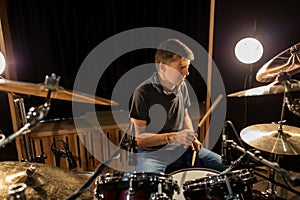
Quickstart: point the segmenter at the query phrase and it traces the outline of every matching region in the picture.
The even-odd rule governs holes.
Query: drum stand
[[[293,146],[286,142],[286,138],[290,137],[290,135],[284,132],[283,129],[283,125],[285,122],[284,117],[285,113],[285,109],[287,98],[287,92],[290,87],[289,75],[286,73],[281,73],[278,78],[281,83],[284,84],[285,91],[283,93],[283,98],[281,112],[280,121],[278,122],[279,128],[278,126],[277,134],[273,136],[276,137],[278,142],[282,143],[283,147],[283,149],[286,153],[287,147],[291,149],[295,154],[296,156],[296,151],[293,147]],[[270,180],[274,180],[274,182],[272,183],[268,182],[268,189],[264,192],[261,193],[267,198],[265,199],[278,199],[276,189],[277,172],[271,168],[269,168],[269,172],[268,173]],[[279,154],[274,154],[275,151],[276,153],[276,148],[275,150],[276,145],[274,145],[272,150],[271,152],[271,156],[270,161],[273,162],[278,163],[280,156]]]
[[[277,173],[274,169],[270,168],[269,167],[268,174],[269,178],[271,181],[268,181],[267,189],[266,190],[261,192],[261,194],[264,198],[265,199],[277,199],[277,197],[276,184],[275,184],[277,177],[278,174]],[[270,161],[272,162],[278,163],[279,159],[279,156],[276,154],[275,154],[271,157]],[[275,181],[272,181],[273,179]]]

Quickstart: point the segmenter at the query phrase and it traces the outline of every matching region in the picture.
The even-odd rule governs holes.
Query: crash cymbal
[[[282,125],[282,132],[278,131],[279,125],[277,124],[256,124],[258,125],[253,125],[245,128],[241,131],[240,135],[242,140],[246,143],[255,148],[268,152],[277,154],[290,155],[300,155],[300,128],[286,125]]]
[[[43,97],[47,97],[47,94],[49,90],[47,85],[45,84],[38,84],[16,81],[8,80],[4,79],[0,79],[0,90],[8,92],[23,94],[36,96]],[[67,90],[60,86],[55,86],[51,93],[51,97],[49,98],[63,100],[80,102],[85,103],[93,103],[101,105],[117,105],[117,103],[111,100],[103,99],[105,98],[96,97],[83,93]]]
[[[286,88],[286,86],[278,81],[275,81],[265,86],[262,86],[245,90],[237,92],[227,95],[229,97],[236,97],[255,96],[268,95],[273,94],[277,94],[285,92],[293,92],[300,91],[300,81],[294,80],[290,80]]]
[[[25,191],[26,199],[42,199],[65,199],[72,194],[78,189],[82,186],[85,181],[83,178],[70,171],[44,164],[24,162],[18,162],[8,161],[6,162],[0,162],[0,172],[1,170],[0,179],[1,182],[0,187],[0,199],[6,199],[8,195],[8,190],[9,186],[13,186],[17,184],[25,183],[27,186]],[[93,199],[93,194],[92,189],[89,189],[80,196],[80,199]],[[28,169],[32,166],[36,169],[32,174],[28,174]]]
[[[273,58],[265,64],[263,66],[257,73],[256,76],[256,80],[260,82],[271,82],[275,81],[280,72],[286,72],[290,74],[291,75],[293,75],[300,72],[300,43],[296,44],[282,52]]]

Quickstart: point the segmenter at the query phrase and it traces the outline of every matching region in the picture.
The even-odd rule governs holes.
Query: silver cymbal
[[[244,142],[257,149],[272,153],[278,154],[289,155],[300,155],[300,128],[286,125],[282,125],[282,132],[278,131],[279,124],[258,124],[247,127],[242,130],[240,134],[241,138]]]

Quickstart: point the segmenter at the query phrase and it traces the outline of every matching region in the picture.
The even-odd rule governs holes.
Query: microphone
[[[131,134],[131,140],[129,148],[128,163],[131,166],[136,166],[137,164],[137,146],[135,138],[135,132],[133,123],[131,123],[131,125],[129,126],[131,126],[130,130]]]
[[[226,165],[230,165],[231,163],[231,148],[228,146],[227,141],[228,138],[226,130],[226,124],[225,124],[222,131],[222,135],[221,150],[221,158],[222,164]]]
[[[70,150],[69,151],[68,143],[64,143],[64,149],[65,149],[68,162],[69,166],[69,169],[72,169],[77,167],[77,164],[75,159],[72,154]]]

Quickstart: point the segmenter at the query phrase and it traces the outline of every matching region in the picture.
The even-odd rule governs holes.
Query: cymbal
[[[300,43],[296,44],[282,52],[273,58],[265,64],[263,66],[257,73],[256,76],[256,80],[260,82],[271,82],[275,81],[279,73],[284,72],[286,72],[290,74],[288,75],[293,75],[300,72]]]
[[[241,138],[244,142],[257,149],[268,152],[277,154],[290,155],[300,155],[300,128],[286,125],[282,125],[282,132],[278,131],[279,125],[277,124],[258,124],[247,127],[242,130],[240,134]]]
[[[237,92],[227,95],[229,97],[236,97],[255,96],[268,95],[273,94],[277,94],[285,92],[293,92],[300,91],[300,81],[294,80],[290,80],[290,84],[286,87],[278,81],[275,81],[265,86],[262,86],[245,90]]]
[[[77,175],[71,171],[66,170],[55,167],[49,165],[37,163],[23,162],[5,161],[7,162],[0,162],[0,172],[1,170],[0,179],[0,199],[6,199],[8,195],[8,187],[17,184],[25,183],[27,186],[25,193],[26,199],[65,199],[72,194],[84,184],[85,179]],[[93,193],[92,189],[89,189],[80,196],[81,199],[93,199]],[[35,170],[32,175],[27,175],[26,172],[31,166],[35,166]]]
[[[41,97],[47,97],[47,94],[49,90],[46,84],[39,84],[31,83],[16,81],[8,80],[4,79],[0,79],[0,90],[8,92],[30,95]],[[80,102],[85,103],[93,103],[101,105],[118,105],[117,103],[111,100],[106,99],[98,97],[95,97],[84,93],[67,90],[60,86],[55,86],[54,90],[51,91],[51,97],[49,98],[63,100]]]

